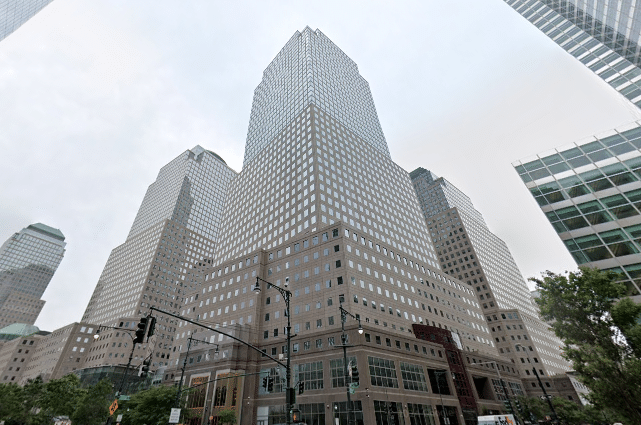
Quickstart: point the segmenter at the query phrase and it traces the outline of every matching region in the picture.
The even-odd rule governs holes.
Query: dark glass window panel
[[[586,186],[582,185],[578,186],[576,186],[566,190],[566,191],[570,197],[574,198],[580,196],[590,193],[590,191]]]
[[[617,207],[610,210],[618,219],[622,219],[628,217],[635,216],[633,215],[638,215],[638,213],[634,207],[630,205],[626,205],[618,207]]]
[[[604,149],[604,150],[599,151],[591,153],[588,155],[592,161],[596,162],[605,159],[612,157],[612,155],[609,151]]]
[[[531,193],[534,197],[542,195],[541,191],[538,186],[534,187],[529,189]]]
[[[524,167],[520,165],[518,165],[514,167],[518,174],[520,175],[526,173],[526,171]]]
[[[581,216],[568,219],[564,220],[563,222],[565,225],[569,230],[573,230],[589,226],[588,222],[582,217]]]
[[[583,156],[579,157],[578,157],[568,160],[568,162],[573,168],[577,168],[584,165],[590,164],[591,162],[587,157]]]
[[[615,74],[617,72],[611,69],[607,68],[600,74],[599,74],[601,78],[606,79]]]
[[[555,191],[558,191],[560,188],[557,182],[550,182],[544,184],[538,185],[538,187],[541,193],[544,194]]]
[[[609,188],[613,186],[612,184],[609,180],[605,179],[589,182],[588,185],[592,190],[596,192]]]
[[[602,198],[601,201],[606,207],[610,208],[618,206],[627,203],[627,201],[622,195],[618,194],[616,195],[611,196],[604,198]]]
[[[589,235],[574,239],[576,243],[579,248],[584,249],[590,248],[602,245],[602,241],[597,237],[599,236],[592,234],[594,235]]]
[[[601,168],[601,170],[606,176],[610,176],[622,173],[627,171],[627,168],[621,163],[616,163]]]
[[[552,174],[557,174],[570,169],[570,168],[566,163],[562,162],[560,163],[555,164],[548,166],[548,167]]]
[[[558,154],[555,154],[542,158],[542,162],[546,165],[549,165],[564,161],[563,160],[562,157]]]
[[[574,175],[558,180],[559,184],[564,188],[566,188],[574,186],[582,183],[581,179],[578,176]]]
[[[577,206],[583,214],[599,211],[604,209],[602,205],[599,202],[595,200],[577,205]]]
[[[637,224],[637,225],[625,227],[624,229],[633,239],[640,238],[641,238],[641,224]]]
[[[571,254],[574,259],[577,263],[579,265],[584,264],[590,261],[581,251],[576,251],[578,252],[572,252]]]
[[[631,85],[620,91],[625,97],[629,99],[633,99],[640,95],[641,95],[641,89],[640,89],[634,85]]]
[[[637,248],[630,242],[621,242],[623,243],[618,243],[610,245],[608,247],[615,257],[619,257],[638,253]]]
[[[634,139],[641,138],[641,128],[633,128],[635,129],[628,130],[621,133],[626,139],[630,140]]]
[[[569,251],[571,252],[580,250],[579,246],[577,244],[574,240],[575,239],[569,239],[563,241]]]
[[[579,175],[583,181],[588,182],[600,179],[604,177],[603,173],[600,170],[596,169],[586,172],[582,173]]]
[[[530,176],[535,180],[545,177],[549,176],[551,174],[550,173],[547,169],[543,168],[541,169],[535,170],[530,172]]]
[[[545,213],[546,216],[550,222],[554,222],[559,220],[558,216],[556,215],[555,211],[550,211]]]
[[[604,211],[594,213],[588,214],[587,213],[586,218],[590,224],[590,225],[594,225],[599,224],[610,221],[612,221],[612,217],[611,216],[608,212]]]
[[[636,149],[638,149],[629,143],[623,143],[618,145],[617,145],[610,148],[608,149],[616,155],[621,155],[625,153],[630,152]]]
[[[569,207],[568,207],[556,210],[557,216],[561,219],[565,219],[574,217],[580,215],[579,212],[576,207],[572,206],[571,206]]]
[[[582,156],[582,153],[580,149],[575,147],[566,151],[560,152],[561,156],[563,156],[566,160],[577,157]]]
[[[527,171],[531,171],[542,168],[544,167],[543,163],[539,160],[537,158],[537,160],[529,162],[525,164],[523,164],[523,166]]]
[[[535,197],[535,199],[540,206],[548,205],[548,201],[546,200],[544,196],[537,196],[539,197]]]
[[[533,180],[532,179],[529,175],[530,174],[523,174],[520,176],[524,183],[528,183]]]
[[[640,149],[641,149],[641,139],[633,139],[635,140],[631,140],[630,142],[635,148]],[[641,103],[641,102],[637,102],[637,103]]]
[[[630,201],[635,202],[640,201],[641,199],[641,189],[636,189],[638,190],[629,191],[624,193],[624,194]]]
[[[588,143],[584,145],[580,146],[581,150],[587,154],[593,152],[603,149],[604,146],[598,141],[593,141],[595,142]]]
[[[630,275],[631,278],[636,279],[641,277],[641,264],[631,264],[633,265],[628,265],[624,267],[626,272]]]
[[[625,141],[625,140],[621,135],[617,134],[601,139],[601,141],[604,145],[608,147],[616,145]]]
[[[615,229],[610,231],[599,233],[599,237],[603,240],[605,244],[611,244],[617,242],[627,241],[628,238],[625,232],[621,229]]]
[[[637,157],[630,159],[623,162],[632,170],[635,170],[641,168],[641,157]]]
[[[599,261],[605,259],[612,258],[612,254],[608,251],[606,247],[602,246],[603,247],[592,248],[584,250],[584,253],[590,261]]]
[[[546,200],[550,203],[554,203],[562,201],[565,199],[564,195],[560,192],[554,192],[549,194],[545,195]]]
[[[638,179],[634,174],[630,173],[625,173],[617,175],[610,177],[610,179],[614,185],[619,186],[629,183],[633,182],[638,181]]]
[[[562,233],[568,231],[568,230],[563,223],[563,222],[558,221],[553,223],[552,224],[554,228],[557,233]]]

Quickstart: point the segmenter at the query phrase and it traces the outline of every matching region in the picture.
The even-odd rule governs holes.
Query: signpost
[[[118,402],[116,398],[111,405],[109,409],[110,415],[110,416],[113,415],[118,408]]]
[[[171,424],[175,424],[179,423],[180,416],[181,410],[180,408],[172,408],[171,410],[170,417],[168,422]]]

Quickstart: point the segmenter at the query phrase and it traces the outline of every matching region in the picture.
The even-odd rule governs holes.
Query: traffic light
[[[272,377],[268,377],[267,386],[267,391],[269,392],[273,392],[274,386],[274,378]]]
[[[268,384],[268,377],[266,376],[264,377],[263,378],[263,385],[262,385],[265,390],[267,390]]]
[[[300,381],[299,380],[298,389],[298,394],[301,395],[304,393],[304,382]]]
[[[156,318],[152,316],[149,316],[148,319],[149,319],[148,322],[149,323],[147,331],[147,337],[148,339],[152,337],[153,336],[155,332]]]
[[[133,341],[134,344],[140,344],[144,342],[144,339],[146,331],[148,319],[147,317],[143,317],[137,325],[137,329],[135,332],[135,337]]]
[[[150,367],[151,361],[151,359],[147,359],[143,361],[143,362],[140,369],[139,375],[141,378],[145,378],[148,375]]]
[[[359,373],[356,365],[355,364],[352,368],[352,373],[351,375],[352,379],[352,383],[356,384],[357,387],[359,384]]]
[[[520,411],[522,410],[522,407],[520,402],[517,398],[514,403],[515,403],[516,409]]]

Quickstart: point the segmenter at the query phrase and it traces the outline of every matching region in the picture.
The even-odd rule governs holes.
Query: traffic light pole
[[[553,422],[559,424],[559,419],[551,400],[547,393],[545,389],[538,373],[535,366],[531,361],[527,348],[519,344],[514,347],[519,347],[525,351],[529,363],[533,366],[532,368],[533,372],[536,377],[540,387],[546,399],[548,404],[551,411],[552,417]]]
[[[345,323],[348,315],[359,322],[359,333],[363,332],[360,320],[358,318],[347,311],[341,305],[339,308],[341,315],[341,325],[342,333],[341,338],[343,354],[344,366],[344,376],[346,387],[347,404],[348,420],[348,425],[354,425],[355,421],[352,405],[350,391],[351,389],[349,384],[348,386],[348,380],[349,376],[347,358],[347,335],[345,331]]]

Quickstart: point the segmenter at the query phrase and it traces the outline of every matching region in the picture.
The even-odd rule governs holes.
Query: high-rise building
[[[118,326],[124,322],[136,322],[152,305],[175,313],[180,310],[185,292],[194,288],[201,268],[212,261],[212,256],[217,242],[224,197],[229,183],[237,174],[216,154],[198,146],[186,151],[161,169],[155,182],[150,185],[125,242],[112,251],[84,314],[82,322]],[[154,364],[166,364],[172,344],[171,335],[175,332],[173,322],[163,319],[158,323],[156,352],[159,359],[154,359]],[[115,362],[110,356],[92,352],[91,361]]]
[[[627,286],[629,295],[641,301],[641,170],[641,122],[636,122],[557,149],[515,162],[514,167],[578,265],[620,272]]]
[[[54,0],[0,0],[0,42],[17,29],[47,5]]]
[[[0,328],[15,323],[34,324],[45,302],[41,298],[59,265],[65,253],[65,237],[59,230],[37,222],[28,226],[8,239],[0,248]]]
[[[641,106],[641,6],[632,0],[612,1],[600,0],[506,0],[504,1],[538,28],[561,47],[584,64],[618,92],[637,106]]]
[[[491,232],[481,214],[466,195],[449,181],[423,168],[417,168],[410,175],[443,271],[447,274],[467,283],[475,292],[482,307],[496,345],[501,355],[512,358],[525,376],[529,375],[531,368],[521,350],[522,346],[526,347],[539,362],[537,366],[541,375],[553,375],[567,372],[571,365],[561,357],[562,342],[549,330],[549,325],[540,320],[539,313],[524,279],[505,242]]]
[[[361,386],[356,396],[356,423],[382,423],[387,408],[397,424],[404,411],[408,422],[432,423],[440,408],[453,425],[477,418],[462,400],[458,378],[445,375],[451,350],[429,337],[419,341],[414,334],[412,324],[425,324],[442,331],[450,345],[465,353],[456,359],[501,359],[472,287],[442,272],[408,173],[391,160],[367,83],[362,79],[354,62],[323,34],[307,28],[295,34],[267,68],[254,96],[243,171],[231,182],[221,224],[222,233],[213,263],[204,268],[200,286],[188,296],[181,311],[199,324],[179,321],[174,345],[181,353],[166,372],[165,380],[178,381],[183,363],[188,362],[185,385],[197,385],[202,395],[193,406],[195,414],[216,413],[219,406],[242,401],[241,423],[284,423],[284,375],[269,357],[257,355],[245,346],[203,327],[218,328],[252,344],[273,358],[291,356],[294,381],[304,386],[304,394],[298,397],[297,406],[305,423],[329,423],[336,417],[347,424],[343,357],[341,353],[341,319],[345,317],[349,344],[349,361],[360,370]],[[293,337],[291,353],[286,350],[287,312],[283,295],[263,282],[260,296],[251,291],[258,277],[291,292],[290,315]],[[231,386],[210,380],[221,374],[249,374]],[[340,314],[341,305],[363,323],[363,335],[357,334],[357,320]],[[270,375],[274,380],[273,390],[261,387],[260,381]],[[515,375],[519,370],[502,360],[504,372]],[[467,384],[488,381],[468,379]],[[467,385],[467,398],[474,388]]]

